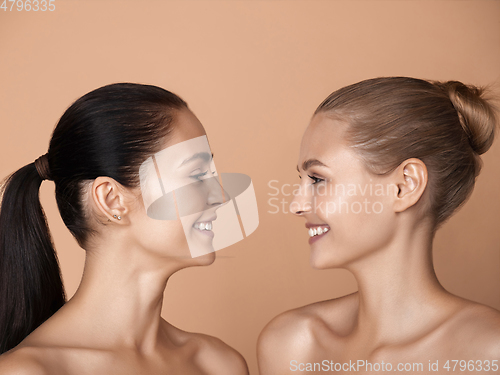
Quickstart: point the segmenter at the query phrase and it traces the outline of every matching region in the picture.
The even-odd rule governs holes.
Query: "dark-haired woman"
[[[248,374],[247,366],[241,355],[220,340],[209,336],[182,331],[161,318],[163,295],[167,281],[172,274],[185,267],[211,264],[215,258],[213,251],[197,257],[189,256],[186,231],[180,220],[156,220],[148,217],[142,198],[140,168],[146,159],[171,146],[205,136],[204,128],[182,99],[163,89],[154,86],[124,83],[105,86],[82,96],[64,113],[54,131],[47,154],[13,173],[5,182],[0,213],[0,354],[0,374],[218,374]],[[65,224],[86,252],[85,268],[81,284],[73,298],[66,303],[57,260],[38,195],[43,179],[54,180],[57,204]],[[210,160],[198,160],[182,171],[186,180],[198,179],[208,173]],[[215,211],[217,203],[212,202],[211,210]]]
[[[392,77],[366,80],[343,88],[333,93],[318,107],[303,137],[297,166],[301,180],[301,189],[291,204],[290,210],[304,219],[309,236],[311,266],[318,269],[344,268],[352,272],[358,282],[358,292],[343,297],[316,303],[283,313],[269,323],[259,337],[258,352],[261,375],[277,375],[293,373],[353,372],[448,373],[499,372],[500,358],[500,314],[497,310],[452,295],[441,286],[435,274],[432,259],[432,244],[435,232],[470,196],[481,165],[480,155],[488,150],[494,138],[496,124],[495,111],[481,89],[454,81],[435,82],[403,77]]]

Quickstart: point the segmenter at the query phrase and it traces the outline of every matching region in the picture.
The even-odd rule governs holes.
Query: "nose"
[[[293,198],[289,208],[292,213],[298,216],[302,216],[305,214],[312,212],[311,197],[308,191],[307,187],[301,184],[298,194],[294,195],[294,198]]]
[[[221,205],[225,203],[230,199],[228,193],[224,190],[219,181],[219,177],[217,175],[206,180],[208,186],[207,205],[212,206],[216,206]]]

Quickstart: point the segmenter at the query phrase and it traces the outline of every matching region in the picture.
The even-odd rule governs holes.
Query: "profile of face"
[[[213,243],[213,223],[217,218],[216,211],[227,201],[228,197],[219,183],[218,176],[213,160],[213,154],[210,149],[204,128],[199,121],[191,111],[184,109],[177,113],[173,131],[169,135],[163,149],[150,157],[142,164],[139,171],[141,187],[141,193],[147,217],[148,227],[158,229],[160,233],[169,233],[169,239],[164,244],[175,244],[174,256],[180,258],[192,258],[214,252]],[[152,234],[152,238],[158,237]]]
[[[171,220],[157,220],[148,216],[147,207],[144,202],[148,197],[149,190],[144,190],[140,187],[130,189],[122,188],[122,195],[125,206],[130,208],[122,214],[121,224],[127,223],[126,232],[126,243],[132,248],[138,248],[143,250],[128,253],[135,259],[130,259],[131,262],[141,262],[141,257],[145,257],[162,268],[163,260],[169,260],[179,268],[195,265],[209,265],[215,260],[214,254],[208,254],[195,260],[190,256],[188,244],[180,218],[175,217]],[[172,130],[163,143],[164,148],[187,141],[191,139],[207,135],[202,125],[193,113],[186,108],[175,112]],[[178,179],[190,177],[183,176],[179,170]],[[195,168],[201,169],[202,165],[198,164]],[[193,175],[198,175],[195,169]]]
[[[395,213],[392,209],[392,199],[397,192],[397,185],[393,184],[390,175],[381,176],[370,173],[355,149],[346,144],[342,134],[349,125],[320,112],[313,117],[302,139],[297,169],[301,179],[300,191],[296,192],[293,200],[290,205],[290,211],[306,219],[306,225],[309,235],[309,242],[311,249],[311,265],[315,268],[343,267],[371,256],[376,256],[377,250],[389,244],[395,232]]]
[[[213,161],[213,156],[205,133],[200,123],[192,113],[186,110],[178,116],[178,123],[164,148],[147,159],[139,168],[141,194],[148,219],[155,222],[150,225],[154,227],[159,225],[167,227],[180,224],[185,241],[184,245],[178,247],[179,251],[183,248],[183,257],[195,258],[204,256],[238,242],[255,230],[258,225],[258,214],[253,186],[249,177],[238,173],[224,173],[219,176]]]

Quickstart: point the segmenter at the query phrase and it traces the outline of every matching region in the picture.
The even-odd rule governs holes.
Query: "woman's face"
[[[140,240],[140,246],[162,257],[170,257],[188,265],[200,265],[212,263],[216,257],[212,246],[213,234],[211,230],[212,222],[217,218],[216,211],[224,201],[217,180],[216,175],[211,152],[205,137],[205,129],[191,111],[184,109],[176,113],[173,131],[169,135],[163,149],[150,159],[155,161],[143,170],[151,169],[146,176],[141,175],[141,184],[143,201],[136,217],[136,238]],[[144,188],[150,184],[160,187],[164,197],[150,205],[146,196],[153,193]],[[152,206],[156,211],[151,212]]]
[[[366,258],[388,243],[392,237],[395,215],[390,204],[395,185],[390,183],[389,177],[377,176],[368,172],[355,150],[347,145],[343,138],[343,131],[348,127],[346,123],[327,117],[323,112],[313,117],[302,139],[297,169],[301,178],[301,188],[294,198],[289,209],[296,214],[305,217],[311,251],[311,265],[316,268],[342,267]]]

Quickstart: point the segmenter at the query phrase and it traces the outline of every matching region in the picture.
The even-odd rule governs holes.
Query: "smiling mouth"
[[[192,227],[198,232],[203,235],[206,236],[213,238],[214,236],[214,232],[212,231],[213,225],[212,221],[216,220],[217,216],[213,216],[208,220],[195,222]]]
[[[208,222],[196,222],[193,226],[194,228],[199,230],[202,231],[211,231],[212,229],[212,222],[210,221],[206,221]]]
[[[327,233],[329,233],[331,228],[327,225],[323,224],[316,225],[314,224],[306,223],[306,228],[308,228],[309,240],[309,244],[312,244],[317,241],[324,237]]]
[[[310,227],[308,231],[309,237],[313,237],[321,235],[328,232],[330,228],[328,227],[322,226],[319,226],[315,227]]]

